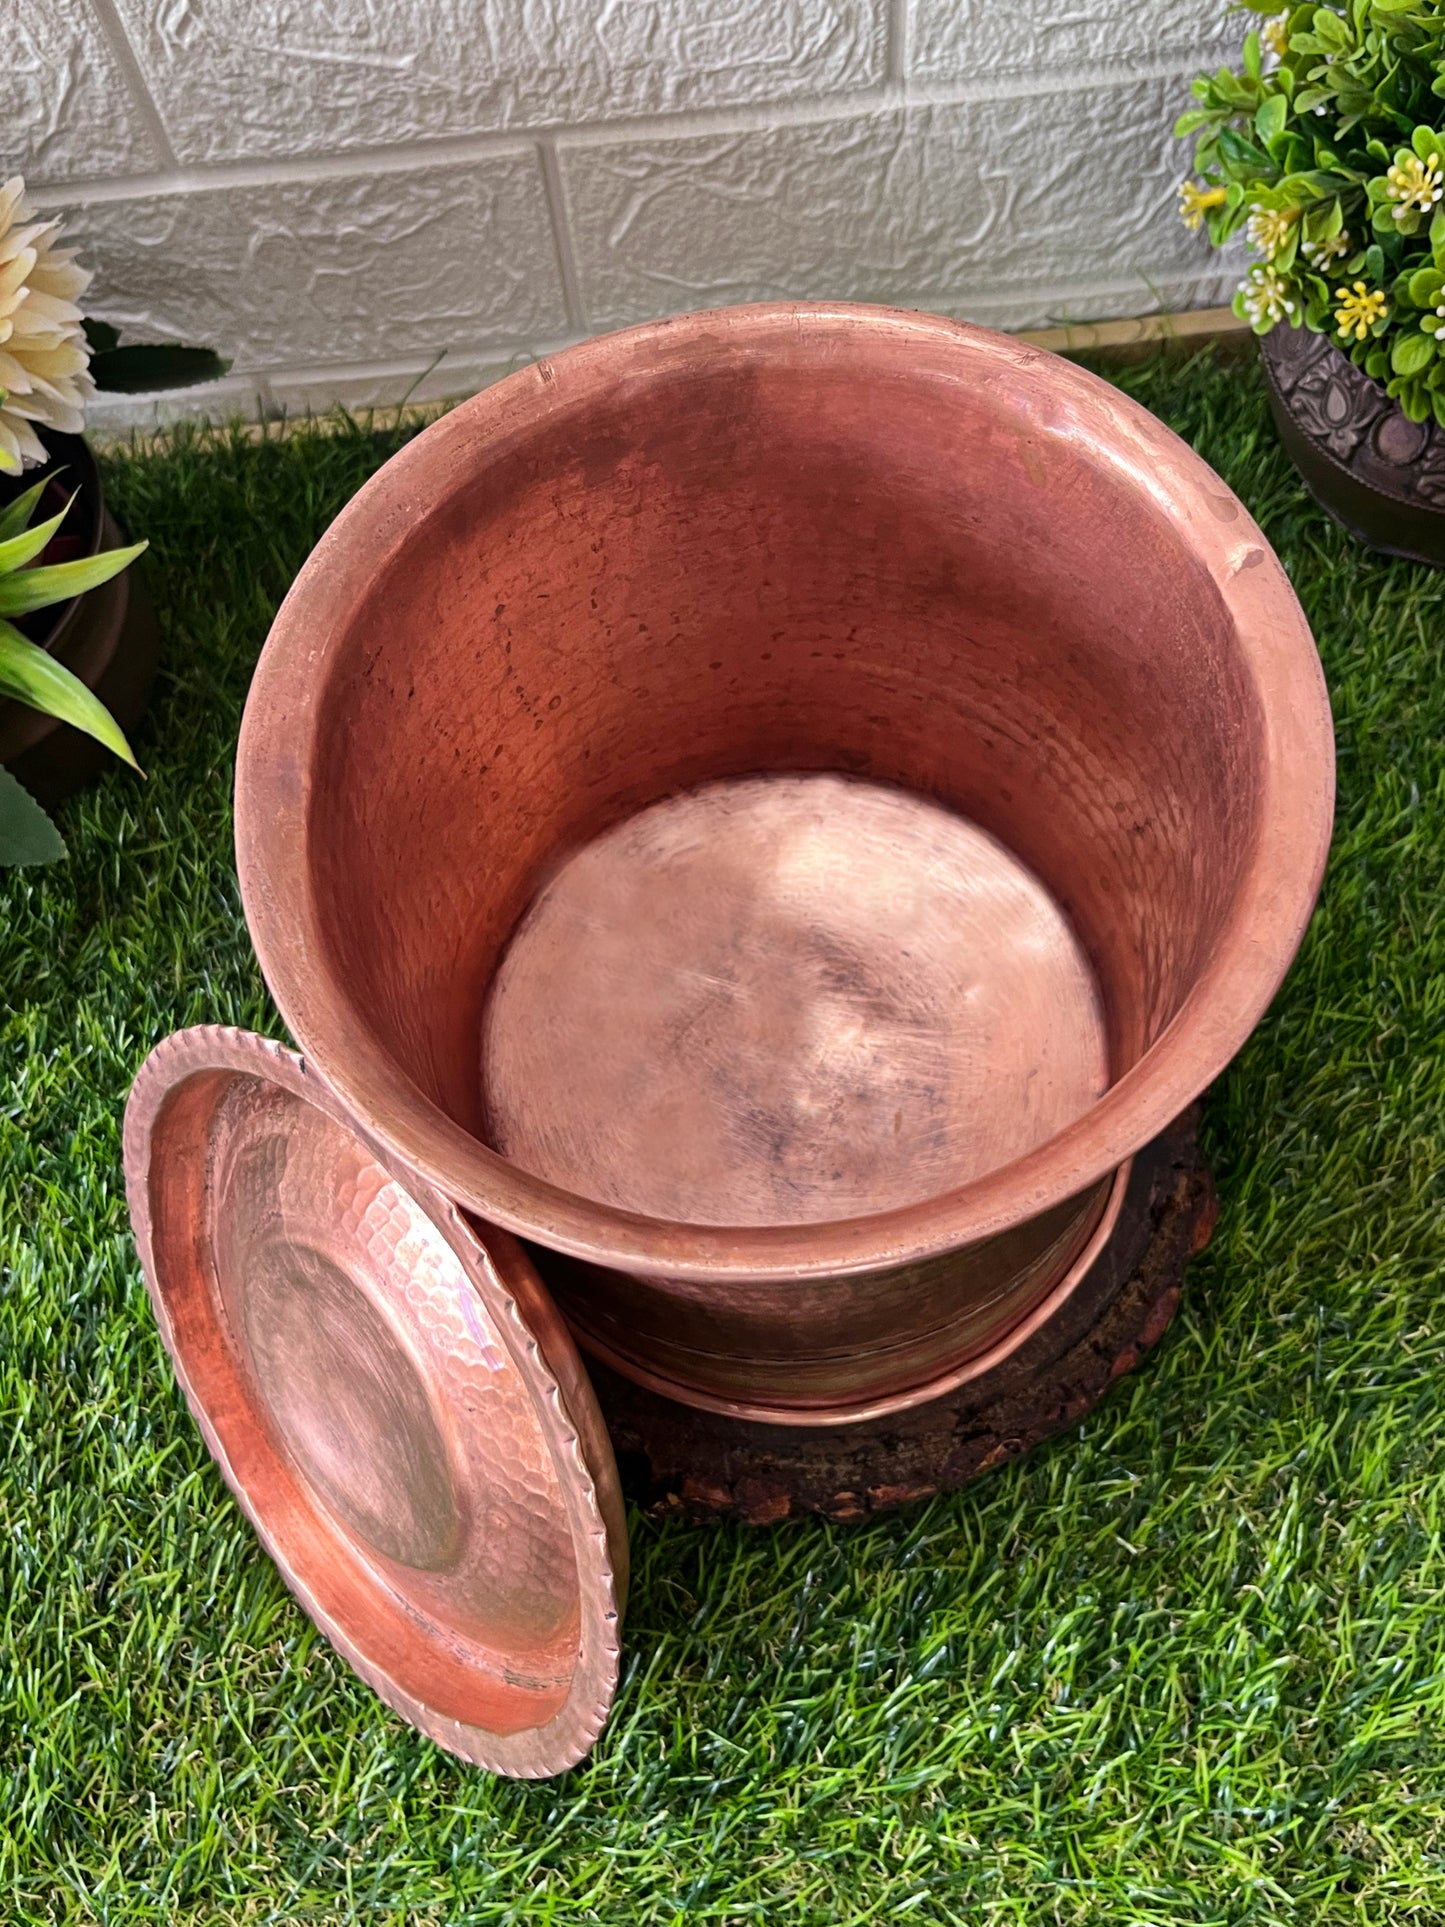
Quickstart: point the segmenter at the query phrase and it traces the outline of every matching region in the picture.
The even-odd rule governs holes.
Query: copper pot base
[[[703,1524],[730,1517],[752,1525],[768,1525],[811,1512],[844,1524],[960,1487],[1082,1419],[1116,1379],[1135,1367],[1166,1331],[1179,1302],[1186,1266],[1209,1243],[1217,1208],[1211,1174],[1197,1147],[1197,1104],[1134,1158],[1117,1223],[1081,1285],[975,1378],[910,1409],[861,1423],[802,1430],[716,1415],[665,1398],[593,1360],[588,1367],[615,1449],[624,1491],[646,1512]]]
[[[1034,1296],[1022,1303],[1006,1296],[995,1323],[944,1368],[926,1378],[889,1391],[833,1401],[801,1403],[721,1395],[701,1385],[673,1380],[612,1343],[588,1323],[586,1298],[577,1291],[577,1268],[541,1247],[528,1247],[535,1266],[567,1314],[574,1338],[586,1356],[664,1400],[732,1420],[777,1427],[834,1430],[851,1427],[936,1403],[965,1385],[985,1379],[1036,1332],[1058,1319],[1076,1293],[1088,1293],[1090,1279],[1111,1248],[1130,1187],[1133,1160],[1120,1167],[1097,1208],[1097,1217],[1080,1252],[1069,1262],[1066,1245],[1061,1272],[1034,1280]],[[857,1362],[865,1376],[881,1361],[864,1357]],[[967,1290],[967,1272],[960,1266],[959,1290]]]

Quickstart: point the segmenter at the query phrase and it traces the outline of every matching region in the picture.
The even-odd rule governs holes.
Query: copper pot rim
[[[606,334],[535,363],[476,395],[417,436],[363,487],[331,525],[285,597],[257,666],[241,729],[236,772],[236,848],[243,903],[262,971],[292,1034],[364,1127],[438,1190],[480,1217],[561,1252],[640,1275],[696,1281],[838,1279],[905,1266],[994,1235],[1076,1195],[1115,1170],[1182,1112],[1232,1059],[1265,1013],[1301,943],[1323,878],[1334,813],[1334,743],[1329,697],[1309,626],[1281,565],[1244,505],[1178,435],[1099,377],[1019,340],[942,316],[877,306],[789,301],[701,311]],[[509,450],[547,416],[687,359],[738,358],[858,335],[893,347],[896,366],[940,348],[958,359],[958,378],[978,385],[1032,371],[1040,432],[1057,432],[1059,405],[1069,409],[1068,433],[1152,502],[1207,570],[1230,617],[1261,716],[1258,830],[1229,914],[1187,999],[1157,1040],[1084,1116],[1020,1159],[923,1203],[862,1217],[801,1225],[727,1227],[656,1220],[572,1194],[509,1163],[468,1133],[406,1077],[352,1015],[349,997],[329,958],[307,858],[310,779],[330,666],[381,560],[407,545],[418,510],[474,474],[479,452]]]
[[[123,1125],[123,1167],[133,1234],[157,1327],[192,1416],[235,1499],[305,1611],[364,1681],[398,1714],[449,1751],[472,1763],[513,1777],[549,1777],[585,1758],[606,1722],[619,1677],[621,1620],[629,1576],[629,1547],[615,1460],[576,1347],[524,1253],[504,1235],[482,1244],[454,1206],[362,1130],[342,1100],[288,1047],[252,1032],[223,1025],[199,1025],[170,1034],[149,1053],[133,1082]],[[535,1422],[553,1460],[575,1560],[581,1631],[576,1669],[564,1705],[543,1723],[505,1735],[465,1723],[420,1700],[366,1650],[364,1630],[332,1614],[277,1534],[262,1493],[253,1492],[235,1465],[225,1431],[195,1384],[195,1363],[175,1338],[165,1264],[158,1263],[151,1195],[153,1137],[168,1107],[194,1078],[215,1074],[258,1078],[300,1098],[352,1133],[424,1210],[470,1276],[500,1339],[531,1394]]]

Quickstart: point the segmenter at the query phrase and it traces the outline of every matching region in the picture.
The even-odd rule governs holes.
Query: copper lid
[[[598,1736],[615,1692],[628,1555],[612,1446],[575,1349],[532,1265],[510,1235],[487,1231],[485,1247],[447,1200],[360,1136],[342,1105],[294,1053],[252,1034],[214,1026],[177,1032],[148,1057],[125,1112],[125,1174],[134,1230],[158,1325],[193,1413],[226,1479],[305,1611],[391,1708],[453,1753],[498,1772],[531,1778],[554,1774],[582,1759]]]

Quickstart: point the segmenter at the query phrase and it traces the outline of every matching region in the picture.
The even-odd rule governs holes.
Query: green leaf
[[[52,476],[44,477],[12,502],[0,515],[0,540],[6,540],[27,527],[30,518],[49,481],[65,471],[59,470]]]
[[[1330,51],[1339,51],[1351,48],[1352,40],[1349,29],[1343,19],[1323,6],[1316,8],[1312,23],[1314,35],[1324,42]]]
[[[1173,133],[1175,138],[1185,138],[1212,120],[1214,116],[1212,109],[1196,108],[1185,112],[1179,116],[1174,125]]]
[[[1342,178],[1338,173],[1315,168],[1294,171],[1286,175],[1281,185],[1283,191],[1295,198],[1306,196],[1313,200],[1335,195],[1350,184],[1347,178]]]
[[[50,818],[8,770],[0,766],[0,867],[52,862],[66,855],[64,842]]]
[[[1422,373],[1436,357],[1436,344],[1431,338],[1421,333],[1408,333],[1396,338],[1391,353],[1391,366],[1396,373],[1405,376],[1413,376]]]
[[[1267,142],[1284,132],[1288,117],[1288,103],[1281,94],[1268,97],[1262,104],[1255,115],[1255,128],[1261,140]]]
[[[1226,127],[1221,130],[1219,137],[1220,154],[1229,165],[1241,170],[1254,170],[1267,175],[1273,172],[1269,158],[1256,144],[1247,140],[1233,129]]]
[[[1445,427],[1445,392],[1435,392],[1431,399],[1433,411],[1437,422],[1441,427]]]
[[[1245,36],[1242,52],[1243,63],[1247,73],[1257,81],[1262,77],[1262,61],[1260,39],[1258,31],[1251,31]]]
[[[52,566],[30,568],[0,579],[0,616],[21,615],[73,597],[100,585],[118,574],[148,546],[144,541],[130,546]]]
[[[60,512],[46,522],[22,531],[6,540],[0,540],[0,576],[21,568],[44,550],[65,519],[75,499],[74,492]]]
[[[1397,398],[1403,411],[1412,422],[1424,422],[1431,414],[1431,400],[1427,392],[1420,389],[1416,383],[1402,388]]]
[[[1385,278],[1385,267],[1383,251],[1377,244],[1372,244],[1365,250],[1365,271],[1371,281],[1377,283],[1383,282]]]
[[[82,322],[82,327],[87,343],[93,355],[114,350],[119,344],[119,331],[112,325],[90,317],[85,317]]]
[[[1441,289],[1445,284],[1445,276],[1437,267],[1426,267],[1417,270],[1408,276],[1407,291],[1409,300],[1415,307],[1426,308],[1435,306],[1439,299]]]
[[[89,367],[99,390],[121,393],[139,393],[190,386],[221,378],[232,366],[212,349],[166,344],[134,344],[94,354]]]
[[[1442,142],[1439,132],[1425,126],[1416,126],[1412,136],[1412,145],[1415,155],[1424,163],[1440,157]]]
[[[1343,227],[1343,210],[1340,200],[1336,197],[1316,204],[1305,216],[1305,237],[1314,242],[1332,238],[1341,232]]]
[[[99,699],[82,682],[45,651],[27,639],[9,622],[0,621],[0,693],[70,724],[95,738],[133,767],[138,767],[123,733]]]

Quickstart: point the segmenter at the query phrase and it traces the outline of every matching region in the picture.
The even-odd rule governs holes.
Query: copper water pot
[[[782,304],[702,313],[595,340],[520,371],[421,433],[360,492],[317,547],[276,618],[247,705],[237,769],[237,841],[244,906],[267,982],[305,1056],[373,1140],[471,1214],[528,1239],[583,1348],[692,1404],[795,1423],[835,1421],[927,1397],[965,1377],[1059,1302],[1102,1237],[1121,1168],[1220,1072],[1260,1019],[1300,942],[1322,875],[1333,806],[1333,752],[1327,695],[1304,615],[1258,527],[1217,476],[1153,416],[1089,373],[1018,342],[933,316],[846,306]],[[809,1222],[695,1222],[610,1201],[605,1184],[563,1184],[493,1150],[479,1067],[484,1005],[510,936],[559,858],[662,799],[725,777],[839,771],[952,807],[1041,880],[1095,976],[1106,1072],[1087,1108],[1020,1139],[1012,1127],[1030,1096],[1004,1086],[971,1117],[968,1168],[906,1203]],[[594,1039],[603,1082],[621,1072],[637,1042],[617,1026]],[[1025,1005],[1011,1020],[1015,1034],[1050,1017]]]

